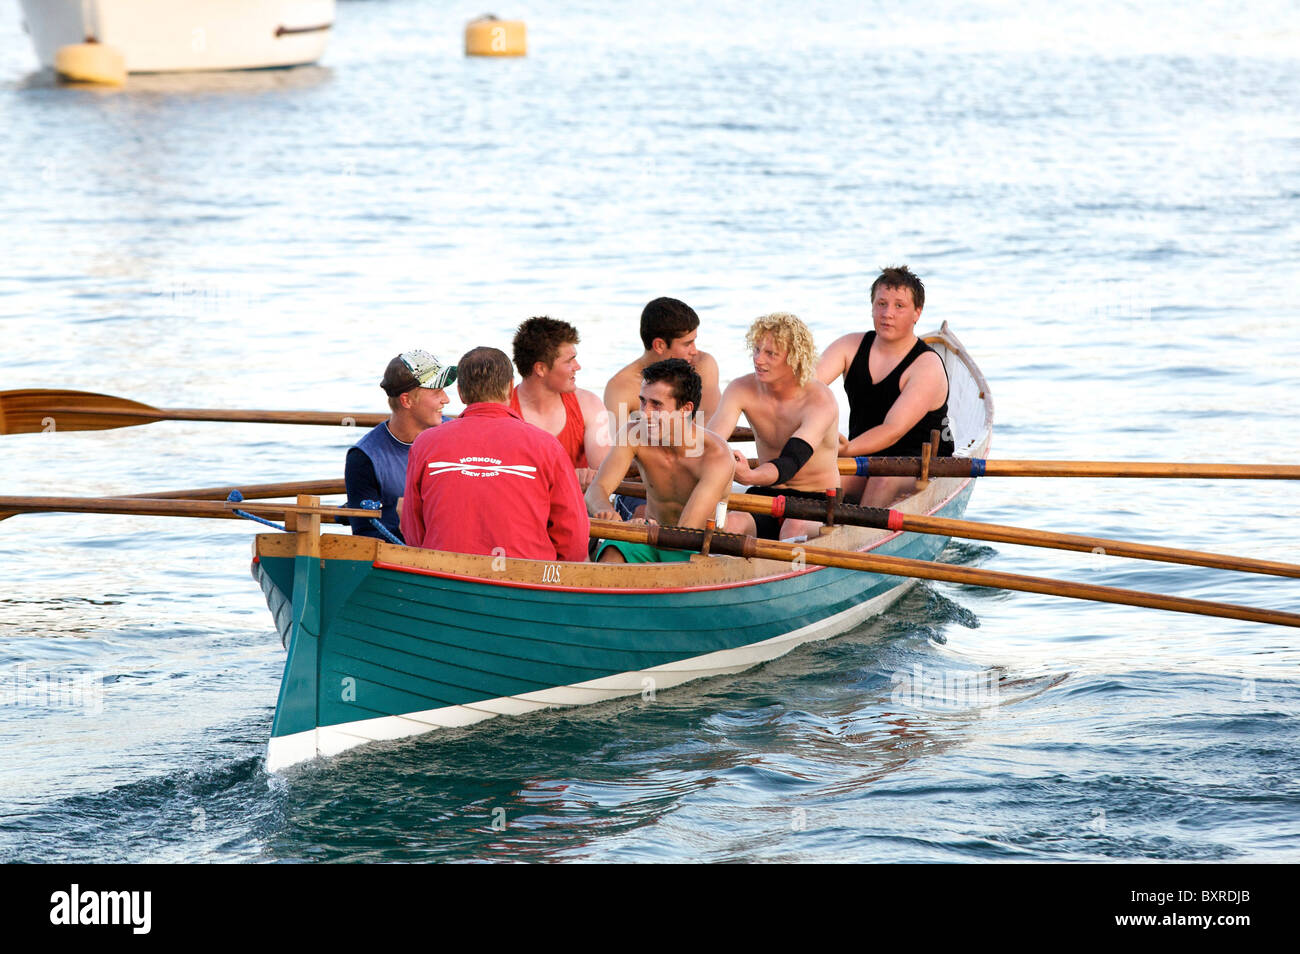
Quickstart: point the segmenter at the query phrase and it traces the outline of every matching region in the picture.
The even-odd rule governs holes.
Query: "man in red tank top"
[[[513,341],[514,364],[522,380],[510,395],[510,406],[528,422],[555,436],[571,459],[581,486],[585,491],[610,449],[609,416],[596,394],[576,386],[578,332],[571,324],[546,317],[532,317],[520,325]]]

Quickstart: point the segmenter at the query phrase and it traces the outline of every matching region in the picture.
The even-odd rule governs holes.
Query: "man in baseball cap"
[[[405,484],[407,463],[411,446],[420,433],[442,422],[442,409],[449,401],[445,389],[456,381],[457,367],[443,363],[431,353],[421,350],[411,350],[394,357],[387,365],[380,385],[387,395],[392,414],[389,419],[373,428],[348,451],[344,468],[349,507],[359,507],[362,500],[379,500],[382,505],[379,521],[401,540],[399,507]],[[378,537],[383,535],[366,519],[354,518],[349,520],[354,534]]]

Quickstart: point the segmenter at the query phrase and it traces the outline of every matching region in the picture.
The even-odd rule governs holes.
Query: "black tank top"
[[[878,383],[873,384],[869,367],[869,355],[876,333],[872,331],[866,333],[844,377],[844,386],[850,406],[849,439],[853,438],[882,423],[901,393],[900,383],[903,373],[922,353],[935,351],[918,338],[915,345],[890,373]],[[954,449],[948,417],[948,405],[946,400],[939,408],[928,412],[894,445],[876,452],[875,456],[920,456],[922,445],[929,442],[932,429],[941,432],[939,456],[951,456]]]

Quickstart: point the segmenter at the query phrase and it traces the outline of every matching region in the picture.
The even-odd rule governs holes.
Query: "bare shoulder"
[[[634,375],[636,362],[620,369],[611,376],[608,381],[605,388],[605,393],[608,398],[611,391],[619,391],[625,389],[633,379]]]
[[[704,446],[704,457],[711,462],[715,460],[724,460],[729,463],[733,461],[730,445],[719,435],[714,432],[702,429],[705,437]]]
[[[860,348],[862,342],[865,337],[865,332],[854,332],[842,336],[834,340],[828,347],[825,353],[828,354],[832,353],[855,352]]]
[[[935,351],[923,351],[905,372],[900,383],[905,387],[910,379],[920,379],[928,381],[946,380],[946,370],[942,358]]]
[[[860,332],[844,335],[834,341],[821,354],[816,363],[816,378],[825,383],[832,382],[841,375],[847,373],[853,359],[859,349],[865,333]]]
[[[695,366],[696,370],[705,382],[712,380],[717,381],[719,374],[719,368],[716,359],[711,355],[705,352],[698,352]]]
[[[726,388],[725,394],[734,397],[749,397],[757,394],[757,377],[753,372],[733,379]]]
[[[838,406],[834,393],[830,387],[815,378],[810,378],[805,391],[807,398],[811,401],[818,403],[822,403],[829,402]]]
[[[804,399],[807,409],[832,410],[838,415],[838,402],[832,390],[825,384],[813,377],[806,386]]]
[[[605,405],[593,392],[580,388],[574,391],[585,418],[589,421],[605,413]]]

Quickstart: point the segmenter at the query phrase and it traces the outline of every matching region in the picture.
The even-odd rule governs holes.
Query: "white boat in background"
[[[43,67],[53,68],[57,51],[65,46],[93,41],[114,47],[124,55],[127,72],[217,71],[293,66],[314,62],[323,54],[334,19],[336,0],[20,0],[25,25]]]

